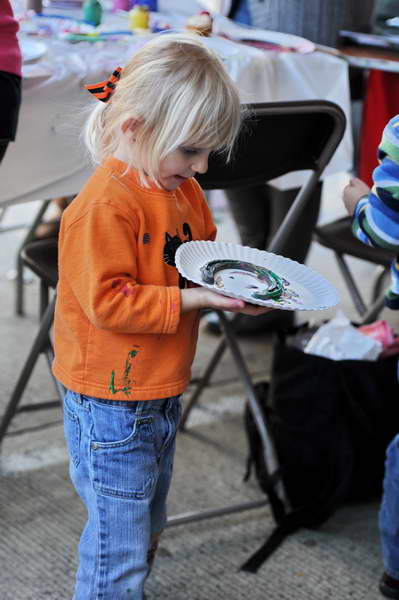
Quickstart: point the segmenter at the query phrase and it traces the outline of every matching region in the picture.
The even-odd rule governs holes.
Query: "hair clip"
[[[122,69],[121,67],[117,67],[108,80],[94,84],[90,84],[83,86],[99,100],[103,102],[108,102],[115,90],[116,84],[121,77]]]

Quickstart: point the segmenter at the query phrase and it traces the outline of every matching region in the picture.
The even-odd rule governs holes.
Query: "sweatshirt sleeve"
[[[96,328],[123,333],[171,334],[176,333],[180,318],[180,289],[176,286],[150,285],[141,285],[137,278],[137,232],[132,219],[106,204],[99,203],[91,206],[84,216],[70,225],[63,235],[63,241],[60,247],[60,268],[87,318]]]
[[[352,231],[358,239],[366,244],[398,252],[399,248],[399,115],[391,120],[385,128],[378,151],[379,164],[373,173],[373,187],[369,195],[360,199],[355,209],[352,222]]]

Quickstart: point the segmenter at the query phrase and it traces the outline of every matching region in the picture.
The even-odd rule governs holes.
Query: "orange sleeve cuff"
[[[166,316],[163,331],[162,333],[169,334],[173,334],[177,332],[178,326],[180,321],[181,305],[181,294],[179,288],[175,286],[171,287],[167,287],[167,305]]]

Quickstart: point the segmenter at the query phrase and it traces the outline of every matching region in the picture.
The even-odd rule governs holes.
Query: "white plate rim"
[[[238,298],[253,304],[275,308],[282,310],[308,311],[323,310],[329,309],[337,305],[340,301],[338,292],[332,284],[323,276],[309,267],[289,258],[273,253],[260,250],[246,246],[242,246],[228,242],[217,242],[197,240],[183,243],[179,247],[176,252],[175,259],[176,266],[180,274],[187,279],[195,283],[222,295]],[[280,261],[280,266],[284,265],[298,270],[298,272],[313,278],[315,281],[324,286],[331,296],[330,301],[311,306],[307,305],[292,305],[282,304],[273,300],[263,301],[255,301],[245,296],[229,292],[228,294],[217,288],[213,285],[203,282],[199,273],[196,275],[186,270],[183,265],[184,255],[192,249],[195,253],[195,244],[201,249],[207,248],[214,253],[214,258],[230,258],[237,259],[234,253],[252,254],[258,258],[258,263],[267,267],[267,262]],[[209,256],[202,264],[206,264],[213,257]],[[255,257],[253,261],[255,265],[257,261]],[[248,256],[244,258],[248,261]],[[266,264],[262,263],[266,260]],[[298,282],[304,287],[302,283]]]
[[[23,62],[26,63],[34,61],[40,58],[46,53],[47,49],[47,45],[43,42],[35,40],[31,40],[24,38],[20,38],[19,41]]]

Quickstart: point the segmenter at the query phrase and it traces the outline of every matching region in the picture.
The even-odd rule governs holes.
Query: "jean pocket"
[[[81,429],[79,419],[75,412],[73,410],[68,404],[67,400],[68,396],[65,397],[64,404],[64,431],[67,447],[73,464],[76,468],[80,461],[80,449]]]
[[[156,482],[158,466],[154,441],[155,436],[152,416],[142,416],[135,419],[133,430],[127,438],[119,441],[106,442],[91,440],[90,450],[93,485],[96,492],[102,495],[128,499],[141,499],[148,498],[151,494]]]

